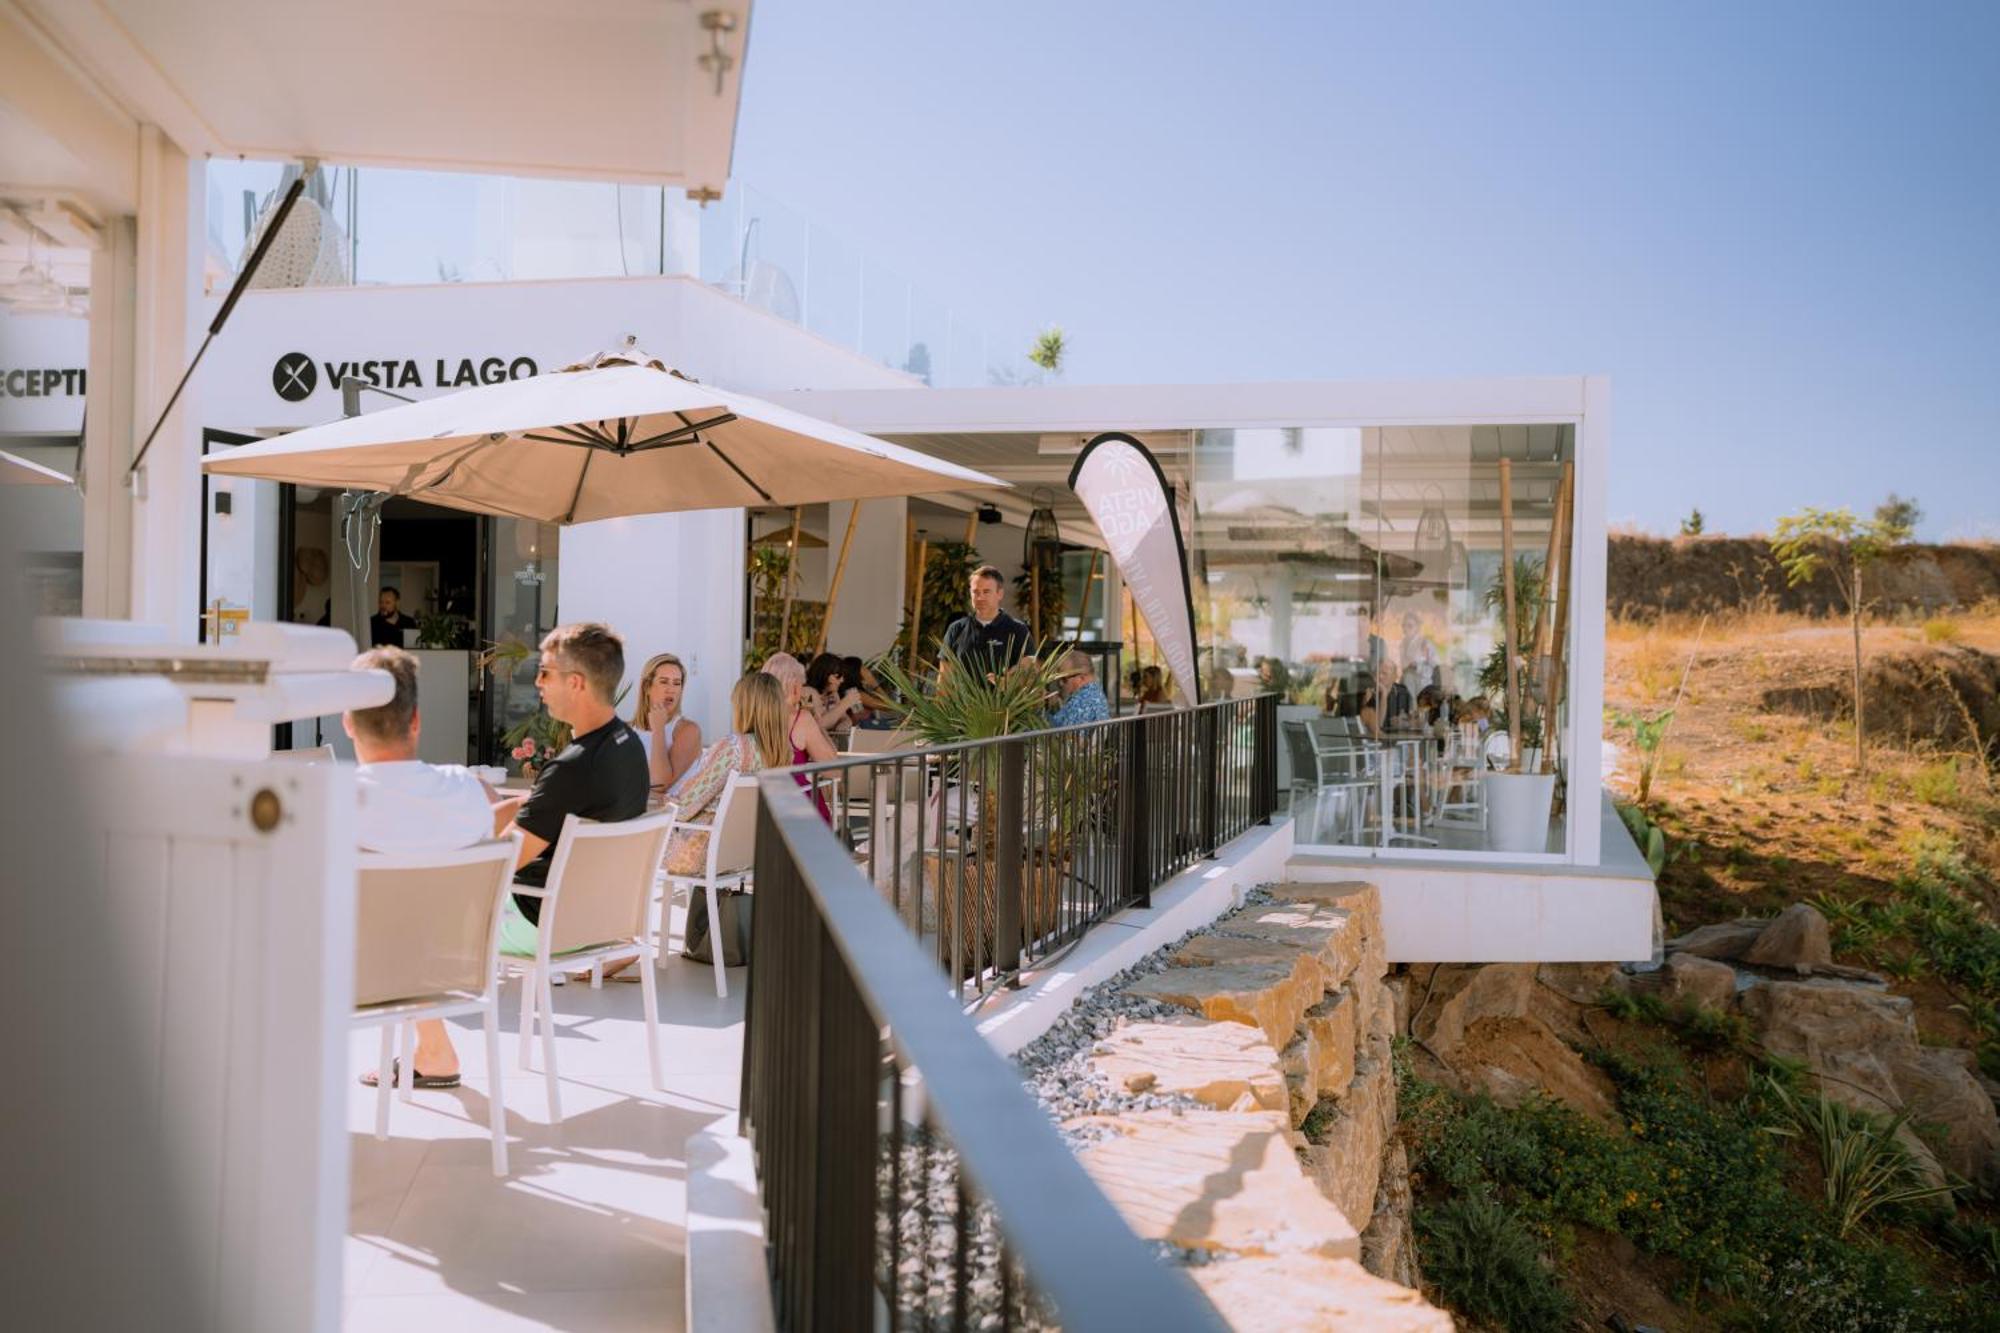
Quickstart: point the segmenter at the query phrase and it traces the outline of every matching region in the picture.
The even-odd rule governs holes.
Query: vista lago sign
[[[316,360],[306,353],[292,352],[281,355],[272,368],[271,381],[275,393],[287,402],[300,402],[312,395],[322,382],[336,392],[343,380],[352,377],[372,387],[398,391],[406,389],[448,389],[492,384],[538,375],[538,363],[531,357],[394,358],[363,360]]]

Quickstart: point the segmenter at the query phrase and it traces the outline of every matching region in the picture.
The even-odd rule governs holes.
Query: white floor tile
[[[529,1071],[516,1067],[516,1002],[504,1008],[502,1058],[512,1172],[504,1181],[491,1175],[487,1123],[489,1076],[477,1021],[451,1024],[464,1080],[458,1089],[420,1092],[393,1107],[388,1141],[373,1138],[375,1095],[355,1082],[350,1089],[351,1197],[345,1280],[347,1329],[676,1329],[681,1326],[685,1203],[685,1140],[711,1124],[733,1122],[740,1086],[743,973],[731,971],[732,996],[714,996],[712,970],[672,959],[660,973],[663,1088],[653,1088],[645,1055],[640,986],[608,982],[600,991],[572,982],[555,993],[564,1118],[550,1124],[538,1042]],[[355,1076],[374,1065],[378,1037],[361,1031],[351,1040],[350,1065]]]

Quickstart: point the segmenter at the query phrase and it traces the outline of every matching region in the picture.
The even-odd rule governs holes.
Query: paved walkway
[[[504,991],[503,1046],[512,1174],[503,1180],[491,1174],[487,1128],[488,1071],[476,1022],[452,1024],[465,1075],[459,1090],[416,1093],[414,1105],[396,1104],[387,1142],[373,1138],[374,1093],[354,1084],[349,1105],[352,1192],[345,1258],[345,1326],[349,1331],[561,1329],[577,1333],[684,1328],[685,1139],[718,1120],[733,1119],[739,1096],[743,969],[731,970],[729,998],[715,998],[711,970],[675,956],[660,974],[664,1093],[648,1085],[639,985],[608,983],[599,992],[573,982],[555,993],[565,1121],[550,1126],[538,1047],[532,1073],[514,1065],[518,989]],[[349,1061],[355,1074],[373,1067],[378,1039],[372,1031],[355,1036]]]

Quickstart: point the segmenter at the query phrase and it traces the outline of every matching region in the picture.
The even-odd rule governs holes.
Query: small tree
[[[1779,519],[1770,542],[1773,554],[1785,571],[1790,587],[1810,582],[1823,569],[1831,575],[1849,613],[1853,645],[1853,696],[1855,720],[1855,757],[1858,773],[1866,776],[1861,621],[1865,600],[1863,572],[1903,538],[1898,534],[1904,530],[1884,520],[1879,510],[1876,518],[1864,522],[1846,507],[1830,510],[1809,507]]]
[[[1041,369],[1051,375],[1060,374],[1067,349],[1066,337],[1061,327],[1052,325],[1038,334],[1033,345],[1027,354],[1027,359]]]
[[[1916,527],[1924,514],[1915,498],[1904,498],[1893,492],[1875,510],[1875,522],[1889,542],[1898,544],[1908,542],[1914,537]]]
[[[1698,507],[1692,510],[1689,516],[1680,522],[1680,534],[1684,536],[1697,536],[1703,534],[1705,530],[1705,517]]]

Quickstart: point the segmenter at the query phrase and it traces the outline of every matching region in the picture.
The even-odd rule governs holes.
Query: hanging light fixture
[[[1425,505],[1420,515],[1415,534],[1415,543],[1418,550],[1448,553],[1452,543],[1452,531],[1448,515],[1445,510],[1442,488],[1433,483],[1426,486]]]
[[[1061,537],[1057,520],[1052,507],[1052,497],[1046,488],[1038,488],[1033,495],[1034,506],[1028,517],[1025,529],[1022,562],[1024,566],[1033,567],[1037,553],[1060,549]]]

